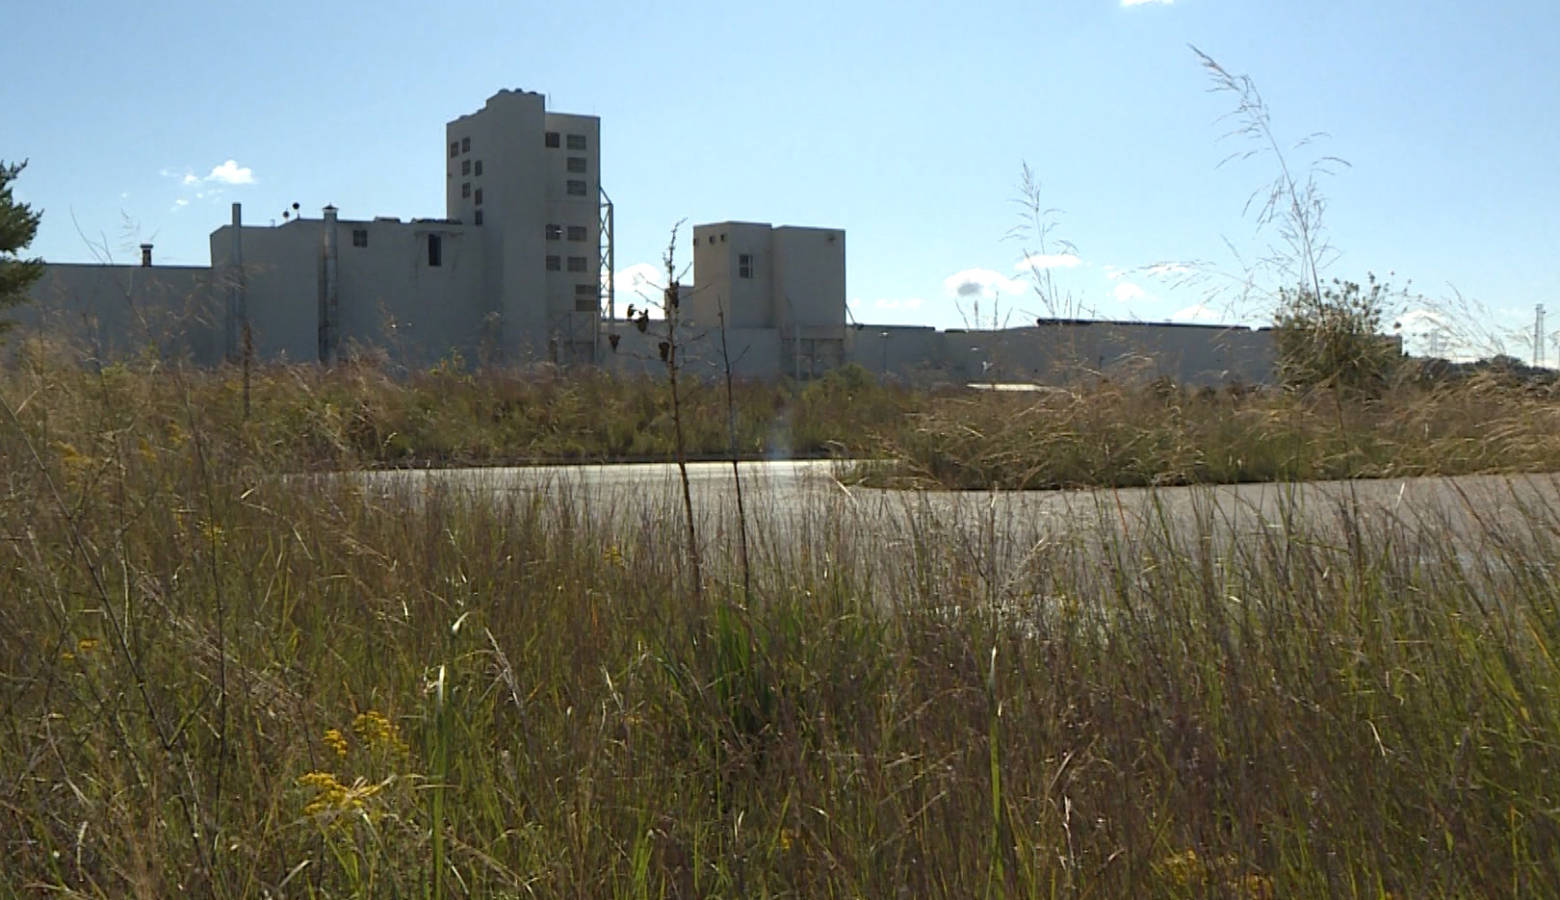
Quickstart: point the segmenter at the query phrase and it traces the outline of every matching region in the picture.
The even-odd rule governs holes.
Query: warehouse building
[[[139,266],[52,264],[15,315],[21,328],[69,338],[87,354],[102,359],[153,352],[210,365],[239,360],[333,363],[349,355],[372,354],[409,368],[458,359],[463,365],[592,365],[623,373],[659,371],[664,355],[659,325],[620,318],[629,303],[661,302],[662,296],[617,298],[612,278],[613,208],[601,183],[599,118],[548,111],[540,93],[506,89],[490,97],[481,109],[447,122],[440,151],[445,170],[445,217],[436,219],[348,218],[329,205],[316,216],[291,210],[281,225],[246,225],[241,207],[210,238],[210,267],[159,267],[145,244]],[[679,359],[694,375],[717,375],[728,361],[737,377],[809,379],[851,362],[885,375],[921,381],[1052,381],[1094,376],[1168,376],[1193,384],[1271,380],[1272,335],[1243,328],[1042,320],[1033,327],[984,331],[894,327],[848,323],[844,230],[731,221],[696,226],[691,237],[694,283],[679,286],[683,317]]]

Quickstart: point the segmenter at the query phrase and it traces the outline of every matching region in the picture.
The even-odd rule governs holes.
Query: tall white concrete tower
[[[484,289],[490,303],[491,335],[504,360],[511,362],[546,360],[567,363],[593,362],[600,316],[600,118],[546,111],[544,96],[535,92],[503,90],[489,98],[482,109],[447,123],[444,151],[447,165],[446,216],[479,229],[484,250]]]

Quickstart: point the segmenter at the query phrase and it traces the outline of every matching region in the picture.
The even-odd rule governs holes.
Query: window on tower
[[[568,180],[566,184],[566,193],[573,196],[586,196],[588,192],[587,183],[582,180]]]
[[[572,156],[567,158],[567,171],[574,173],[585,173],[587,170],[587,159],[583,157],[576,157]]]
[[[571,272],[585,272],[587,269],[587,257],[572,256],[568,258],[568,270]]]
[[[754,268],[753,261],[753,256],[750,254],[739,254],[739,260],[738,273],[740,278],[749,279],[753,278],[753,272]]]
[[[567,136],[566,145],[568,150],[585,150],[587,147],[587,140],[585,135],[577,134],[571,134]]]
[[[560,134],[557,132],[546,132],[544,138],[544,143],[547,148],[558,148],[560,145]]]
[[[569,241],[580,242],[587,240],[587,227],[579,225],[571,225],[567,227],[567,237]]]

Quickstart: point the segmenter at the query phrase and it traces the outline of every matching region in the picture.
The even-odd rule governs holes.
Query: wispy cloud
[[[1013,279],[993,270],[981,268],[971,268],[950,275],[944,281],[944,287],[949,296],[959,299],[988,299],[1003,295],[1011,295],[1028,291],[1028,286],[1022,279]]]
[[[213,167],[207,175],[200,176],[187,167],[182,171],[167,167],[160,169],[159,174],[163,177],[177,180],[182,187],[196,187],[209,184],[215,184],[235,186],[256,184],[256,180],[252,168],[247,166],[240,166],[234,159],[229,159]]]

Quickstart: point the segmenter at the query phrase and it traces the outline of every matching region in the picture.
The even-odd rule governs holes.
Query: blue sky
[[[1517,335],[1552,289],[1560,232],[1560,66],[1551,47],[1560,30],[1560,5],[1538,2],[1216,0],[854,4],[838,2],[617,4],[579,0],[545,3],[120,3],[63,1],[24,5],[7,13],[8,78],[0,86],[0,158],[32,160],[15,191],[46,214],[32,251],[52,261],[131,260],[141,239],[155,240],[159,262],[205,264],[208,235],[240,200],[251,223],[264,223],[296,200],[310,215],[332,202],[348,217],[443,215],[443,125],[503,87],[546,91],[553,109],[602,116],[603,182],[615,201],[619,273],[658,261],[673,222],[736,219],[846,228],[851,312],[859,321],[959,325],[998,306],[1016,324],[1047,311],[1020,266],[1027,243],[1007,236],[1024,218],[1016,199],[1027,162],[1054,217],[1050,237],[1076,249],[1044,258],[1057,293],[1078,308],[1111,318],[1261,321],[1263,301],[1226,290],[1279,237],[1242,208],[1276,171],[1269,157],[1219,164],[1248,145],[1225,138],[1232,98],[1214,93],[1189,44],[1257,83],[1284,148],[1318,130],[1330,137],[1289,157],[1300,169],[1318,151],[1351,163],[1321,183],[1337,277],[1393,272],[1453,329],[1506,339],[1509,352],[1530,353]]]

